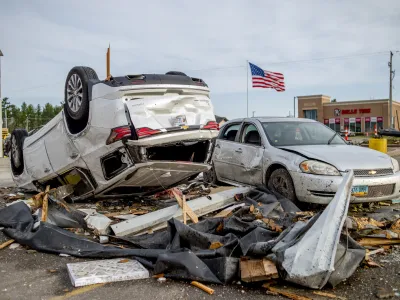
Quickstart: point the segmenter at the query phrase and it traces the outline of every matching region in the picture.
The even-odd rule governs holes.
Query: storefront
[[[349,101],[332,102],[329,96],[319,95],[314,95],[310,96],[298,96],[298,117],[313,119],[319,121],[337,132],[343,131],[347,128],[350,132],[359,133],[370,133],[374,132],[375,128],[380,129],[389,127],[389,102],[387,99],[377,100]],[[399,130],[400,102],[393,101],[392,113],[393,117],[394,127]]]

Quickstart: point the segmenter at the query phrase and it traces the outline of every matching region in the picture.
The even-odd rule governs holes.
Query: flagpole
[[[249,63],[247,59],[246,61],[246,71],[247,69],[246,79],[247,95],[247,117],[249,117],[249,112],[248,108],[249,110],[248,103],[248,75]]]

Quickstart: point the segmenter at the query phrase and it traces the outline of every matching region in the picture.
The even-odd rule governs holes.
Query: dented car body
[[[353,170],[355,178],[352,189],[352,202],[367,202],[394,199],[400,196],[400,175],[398,162],[387,155],[367,148],[349,145],[335,132],[321,123],[312,120],[292,118],[249,118],[233,120],[224,124],[216,140],[212,158],[213,169],[207,173],[206,180],[213,181],[220,181],[233,184],[242,184],[254,186],[265,185],[293,201],[301,201],[322,204],[327,204],[332,200],[348,170]]]
[[[218,133],[218,124],[216,123],[207,85],[200,79],[192,78],[180,72],[171,72],[164,75],[147,74],[122,76],[100,81],[92,69],[85,67],[74,67],[66,79],[64,110],[44,126],[30,135],[18,130],[11,135],[11,162],[14,180],[18,187],[33,189],[42,188],[50,184],[51,188],[72,183],[75,191],[72,197],[76,200],[95,196],[131,194],[142,194],[161,187],[165,188],[209,169],[206,163],[211,154],[211,141]]]

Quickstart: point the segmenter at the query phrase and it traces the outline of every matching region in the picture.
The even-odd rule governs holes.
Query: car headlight
[[[339,176],[341,175],[339,171],[333,166],[329,164],[318,161],[311,160],[307,160],[300,163],[300,168],[302,172],[312,174],[320,175]]]
[[[396,159],[392,158],[391,158],[394,169],[394,171],[395,173],[400,171],[399,163]]]

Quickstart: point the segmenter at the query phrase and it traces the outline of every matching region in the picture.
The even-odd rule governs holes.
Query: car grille
[[[354,176],[357,177],[369,177],[382,176],[389,175],[393,174],[393,169],[387,168],[385,169],[362,169],[354,170]],[[375,171],[376,173],[374,174],[370,174],[371,171]]]
[[[331,192],[321,191],[310,190],[310,193],[315,196],[320,197],[326,197],[333,198],[335,196],[335,192]]]
[[[367,197],[370,198],[380,197],[385,196],[392,195],[394,192],[395,184],[388,184],[384,185],[368,186],[368,194],[364,196],[357,196],[357,198]]]

